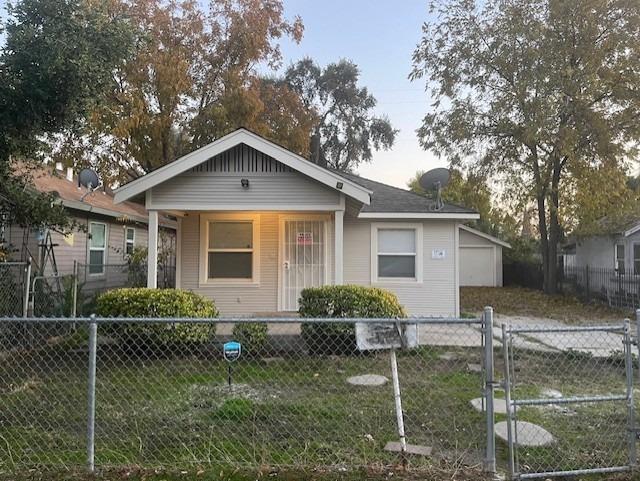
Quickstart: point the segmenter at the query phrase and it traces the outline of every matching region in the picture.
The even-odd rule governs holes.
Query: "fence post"
[[[484,390],[485,399],[486,429],[486,453],[484,465],[484,472],[496,473],[495,429],[494,396],[495,383],[494,374],[493,326],[493,308],[487,305],[484,309],[482,320],[482,327],[485,339],[484,354],[485,383]]]
[[[635,339],[637,350],[638,348],[638,361],[640,364],[640,309],[636,309],[635,314],[636,312],[636,339]],[[640,367],[638,371],[640,375]]]
[[[32,269],[30,256],[27,261],[25,283],[23,305],[23,317],[28,317],[29,305],[30,290],[31,276],[31,269]]]
[[[97,339],[97,325],[95,319],[95,314],[90,315],[89,332],[89,361],[88,384],[88,405],[87,428],[87,465],[89,472],[94,472],[95,466],[95,402],[96,376],[96,361]]]
[[[511,398],[510,351],[509,353],[510,334],[506,324],[502,324],[502,345],[504,361],[504,383],[507,423],[508,453],[508,461],[509,479],[517,478],[515,459],[515,442],[513,429],[514,413]]]
[[[635,467],[637,464],[636,441],[635,420],[635,413],[633,389],[633,358],[631,350],[632,349],[630,319],[625,319],[624,324],[624,332],[626,376],[626,381],[627,387],[626,391],[628,415],[628,423],[629,463],[631,467]]]
[[[73,275],[72,298],[72,302],[71,317],[76,318],[77,316],[77,300],[78,278],[78,269],[77,260],[74,260],[73,265]]]

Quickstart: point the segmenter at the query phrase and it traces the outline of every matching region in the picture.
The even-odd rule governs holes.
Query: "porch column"
[[[149,219],[148,224],[148,271],[147,288],[156,288],[157,286],[158,239],[158,211],[149,209],[148,214]]]
[[[334,212],[335,216],[334,223],[335,227],[334,244],[334,260],[335,264],[334,269],[334,284],[339,285],[343,284],[343,232],[344,210],[337,210]]]

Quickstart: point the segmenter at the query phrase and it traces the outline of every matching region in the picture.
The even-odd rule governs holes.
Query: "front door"
[[[298,309],[298,301],[302,288],[327,285],[327,265],[326,220],[314,218],[302,219],[285,219],[282,224],[281,251],[281,293],[282,309],[286,311],[294,311]]]

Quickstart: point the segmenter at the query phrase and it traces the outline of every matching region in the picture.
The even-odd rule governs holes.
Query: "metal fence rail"
[[[565,327],[502,326],[503,364],[506,412],[506,433],[509,449],[508,468],[511,479],[531,479],[631,471],[636,465],[635,406],[633,396],[633,370],[634,358],[630,322],[616,325]]]
[[[389,351],[360,351],[355,344],[354,329],[358,322],[416,326],[419,345],[397,351],[397,362],[407,443],[432,448],[431,456],[413,456],[408,460],[413,468],[427,467],[436,460],[476,465],[484,462],[486,470],[495,469],[492,411],[482,409],[493,394],[493,375],[486,372],[492,361],[491,330],[491,312],[478,319],[311,319],[285,318],[158,319],[48,318],[1,319],[0,401],[3,406],[0,422],[0,468],[9,470],[44,465],[63,467],[141,465],[146,467],[230,463],[236,465],[365,466],[398,463],[399,453],[385,450],[389,442],[399,442]],[[223,358],[222,344],[233,338],[244,346],[239,360],[229,363]],[[67,335],[60,335],[60,324],[75,326]],[[480,412],[470,405],[473,399],[481,405]]]

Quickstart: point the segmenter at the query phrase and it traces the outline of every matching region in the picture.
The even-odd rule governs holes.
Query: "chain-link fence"
[[[24,262],[0,262],[0,316],[22,316],[25,312],[30,273],[30,268],[28,263]]]
[[[503,326],[503,369],[506,382],[506,415],[497,432],[509,440],[509,466],[513,479],[525,479],[627,471],[636,464],[636,440],[633,391],[633,364],[637,361],[628,321],[624,324],[604,326]]]
[[[94,324],[86,319],[2,321],[6,328],[1,339],[3,361],[0,365],[0,396],[3,407],[0,416],[0,461],[6,470],[42,465],[71,467],[86,463],[88,437],[95,440],[95,464],[101,466],[143,465],[176,467],[204,463],[261,466],[367,466],[393,464],[400,460],[390,350],[359,349],[353,320],[264,319],[260,320],[97,320]],[[438,463],[479,465],[486,459],[487,417],[483,411],[485,382],[482,319],[411,319],[374,321],[380,327],[415,326],[414,343],[397,350],[397,367],[405,432],[409,448],[419,446],[423,455],[411,455],[410,466],[419,468]],[[240,342],[243,349],[238,360],[229,363],[223,356],[223,344],[232,338]],[[64,337],[53,327],[63,322],[75,328]],[[88,419],[95,419],[95,439],[87,428]],[[97,326],[93,336],[90,325]]]

